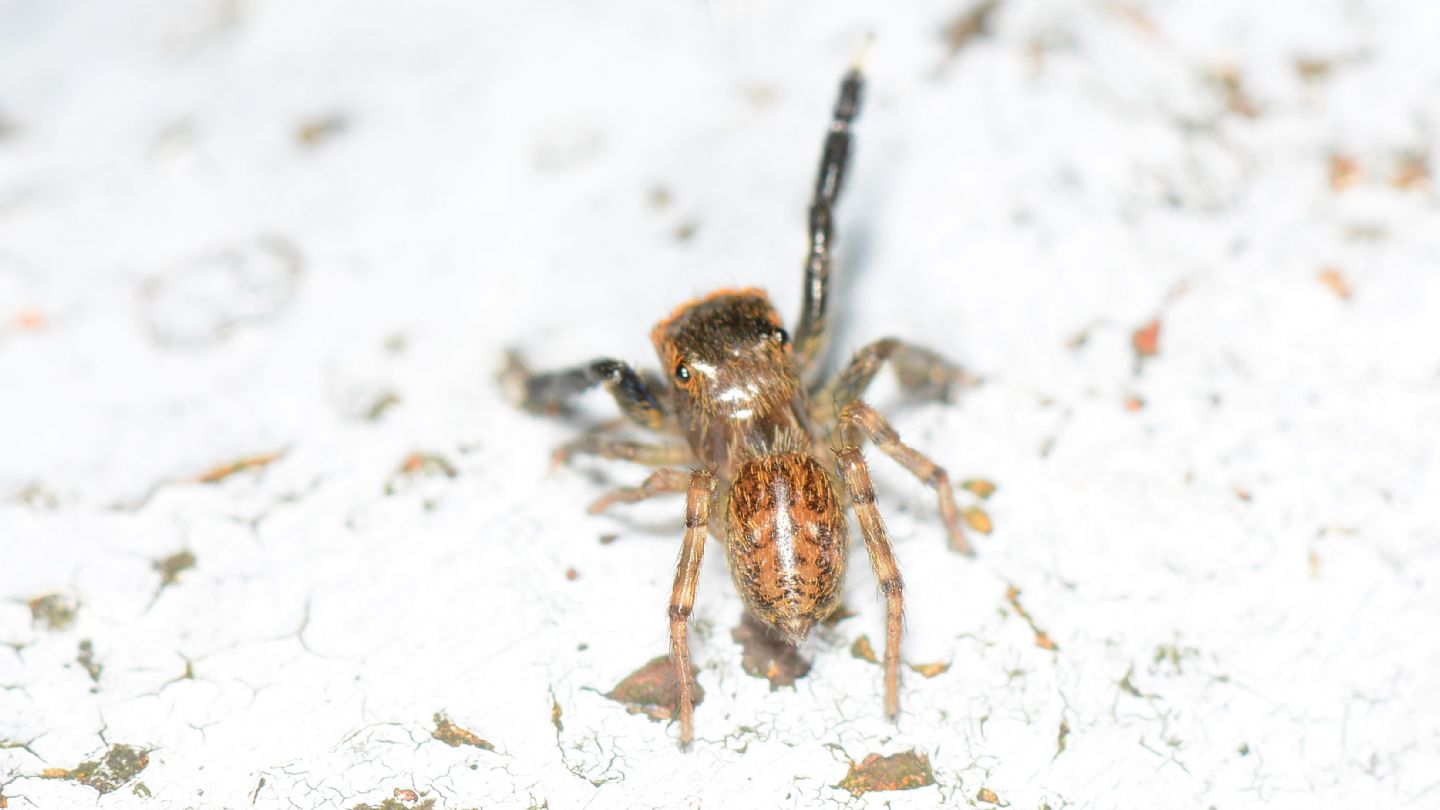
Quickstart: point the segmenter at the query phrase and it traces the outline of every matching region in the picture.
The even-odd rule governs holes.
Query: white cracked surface
[[[0,794],[10,807],[339,807],[435,801],[434,807],[987,806],[982,787],[1010,807],[1433,807],[1440,803],[1440,498],[1440,231],[1433,180],[1396,181],[1407,160],[1434,161],[1440,137],[1440,8],[1432,2],[1001,2],[985,35],[948,59],[941,30],[967,7],[930,2],[887,13],[861,3],[454,3],[0,0],[0,743]],[[875,475],[908,590],[906,661],[952,664],[930,680],[906,671],[899,724],[882,718],[880,669],[849,654],[856,637],[882,638],[883,609],[856,541],[845,602],[857,613],[807,643],[815,667],[792,691],[746,676],[730,634],[741,612],[716,548],[706,558],[695,622],[701,686],[695,751],[677,752],[674,728],[631,715],[601,694],[666,647],[665,609],[682,516],[674,500],[591,517],[583,507],[608,485],[638,482],[642,469],[588,462],[550,474],[547,454],[576,428],[512,411],[493,381],[504,346],[551,367],[606,353],[649,365],[648,328],[682,299],[721,285],[766,285],[786,314],[797,310],[805,200],[838,75],[864,32],[875,32],[855,161],[840,216],[839,347],[893,334],[938,348],[987,380],[955,405],[900,406],[888,381],[872,397],[907,438],[962,478],[993,479],[993,531],[972,562],[947,552],[930,494],[876,453]],[[914,749],[930,757],[935,786],[854,797],[835,787],[853,759]],[[147,769],[113,793],[42,776],[125,743],[150,751]],[[54,592],[80,604],[73,626],[55,631],[32,619],[29,600]],[[432,740],[437,711],[494,744],[494,752]],[[235,459],[281,452],[274,464],[207,485],[195,478]],[[1162,320],[1159,354],[1136,366],[1130,336],[1154,316]],[[413,452],[443,455],[456,475],[395,475]],[[188,549],[196,563],[164,589],[154,562]],[[1005,597],[1010,585],[1059,649],[1045,650]],[[1346,301],[1318,279],[1329,267],[1354,289]],[[94,680],[76,658],[87,639],[101,668]]]

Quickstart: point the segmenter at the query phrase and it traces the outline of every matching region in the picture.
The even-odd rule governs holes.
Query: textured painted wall
[[[0,0],[0,807],[200,808],[739,807],[1433,807],[1440,803],[1440,634],[1440,220],[1433,173],[1440,150],[1440,5],[1412,2],[1028,2],[907,4],[736,2],[623,4]],[[494,378],[508,346],[549,367],[608,353],[650,366],[649,327],[685,298],[725,285],[765,285],[787,316],[798,311],[806,200],[837,79],[867,31],[869,88],[839,223],[838,350],[894,334],[939,349],[984,380],[951,404],[905,404],[888,378],[871,396],[907,439],[971,485],[956,496],[992,527],[972,561],[947,551],[932,494],[878,452],[869,453],[909,600],[900,721],[883,718],[881,672],[864,654],[883,647],[883,605],[857,539],[842,620],[820,630],[793,659],[770,665],[746,634],[718,545],[706,556],[692,628],[700,687],[695,750],[678,752],[675,726],[626,710],[620,682],[666,650],[666,608],[683,519],[678,499],[587,515],[592,498],[645,477],[636,465],[583,461],[552,471],[548,453],[581,428],[511,409]],[[608,419],[614,407],[599,393],[582,401],[579,423]],[[913,791],[877,793],[876,765],[890,765]]]

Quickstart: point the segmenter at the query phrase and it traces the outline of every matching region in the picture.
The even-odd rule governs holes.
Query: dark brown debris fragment
[[[698,232],[701,223],[692,218],[683,220],[673,228],[673,235],[676,241],[681,242],[687,242],[693,239]]]
[[[781,639],[773,637],[766,629],[747,614],[742,620],[741,624],[732,630],[732,640],[742,646],[742,667],[750,676],[768,679],[772,690],[782,686],[793,686],[797,679],[805,676],[810,670],[810,663],[801,657],[795,647]]]
[[[104,666],[95,660],[92,640],[86,639],[79,642],[77,661],[85,670],[94,683],[98,683]]]
[[[1313,57],[1302,57],[1294,59],[1294,67],[1297,75],[1303,80],[1309,82],[1316,82],[1329,78],[1338,64],[1339,60]]]
[[[1002,804],[1001,800],[993,790],[987,787],[981,787],[977,793],[976,800],[997,805]]]
[[[101,759],[83,762],[72,769],[56,768],[47,769],[41,773],[41,778],[72,780],[96,789],[102,796],[122,787],[148,766],[148,751],[122,744],[118,744],[110,747]]]
[[[152,567],[161,574],[161,588],[176,584],[181,573],[191,569],[195,566],[197,559],[193,552],[187,549],[173,554],[152,563]]]
[[[878,663],[878,658],[867,636],[862,634],[851,644],[850,651],[853,657],[873,663]]]
[[[662,655],[650,660],[619,683],[605,696],[624,705],[631,714],[643,714],[658,722],[674,718],[679,689],[668,656]],[[699,705],[703,701],[704,689],[696,682],[694,690],[694,704]],[[557,703],[552,708],[552,721],[559,731],[559,707]]]
[[[387,482],[385,488],[385,495],[393,495],[405,489],[407,485],[422,477],[433,477],[456,478],[459,471],[443,456],[431,453],[413,452],[402,460],[402,462]]]
[[[1118,688],[1124,693],[1132,697],[1141,698],[1147,697],[1147,695],[1139,690],[1135,685],[1133,681],[1134,669],[1132,665],[1117,684]]]
[[[317,147],[323,145],[337,136],[344,133],[350,126],[348,118],[341,114],[332,113],[303,120],[297,125],[295,135],[297,142],[301,145],[307,147]]]
[[[935,783],[930,763],[926,754],[912,750],[888,756],[870,754],[860,763],[851,762],[847,776],[833,787],[844,789],[856,797],[869,792],[906,790],[924,787]]]
[[[943,35],[947,48],[947,59],[952,59],[971,42],[978,37],[988,35],[991,17],[1000,4],[998,0],[981,0],[977,4],[956,16],[943,28]]]
[[[64,594],[52,593],[30,599],[27,604],[31,614],[33,624],[39,625],[50,631],[62,631],[68,629],[75,621],[80,605],[74,600]]]
[[[373,399],[362,409],[361,418],[367,422],[376,422],[380,420],[391,410],[402,402],[400,396],[391,389],[383,389],[375,394]]]
[[[494,746],[471,731],[455,724],[442,713],[434,713],[433,718],[436,727],[432,732],[432,737],[452,747],[458,747],[466,745],[488,751],[494,751]]]

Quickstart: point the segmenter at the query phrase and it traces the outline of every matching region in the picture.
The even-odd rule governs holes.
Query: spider
[[[839,605],[849,536],[842,496],[850,502],[886,603],[883,707],[890,718],[897,716],[904,587],[860,447],[867,438],[935,491],[951,548],[971,556],[946,471],[901,441],[893,427],[861,397],[884,364],[892,365],[904,392],[943,399],[967,377],[934,352],[890,337],[864,346],[833,379],[825,379],[820,365],[826,345],[834,211],[849,160],[852,125],[859,111],[863,81],[858,63],[844,75],[824,146],[809,216],[809,251],[805,262],[802,311],[792,340],[764,291],[756,288],[723,289],[684,304],[653,328],[651,337],[668,380],[607,357],[560,372],[534,373],[511,351],[501,378],[513,400],[530,412],[561,414],[571,397],[603,384],[628,420],[648,430],[684,438],[685,444],[631,442],[603,427],[557,449],[557,462],[581,453],[657,467],[640,485],[610,492],[591,504],[591,513],[661,495],[686,493],[685,530],[668,610],[671,664],[678,687],[679,738],[682,749],[693,740],[693,680],[687,635],[707,533],[724,545],[733,582],[751,616],[795,646]]]

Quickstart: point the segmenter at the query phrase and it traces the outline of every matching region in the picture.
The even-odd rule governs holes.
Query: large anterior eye
[[[681,384],[686,384],[691,380],[692,376],[689,367],[683,362],[679,362],[674,371],[674,379]]]
[[[790,339],[788,332],[782,327],[777,327],[771,332],[771,337],[782,346],[788,344]]]

